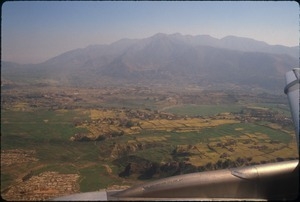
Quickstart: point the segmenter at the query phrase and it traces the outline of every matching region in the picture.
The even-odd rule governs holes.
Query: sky
[[[70,50],[85,47],[96,44],[109,44],[123,38],[137,39],[146,38],[158,33],[164,33],[168,34],[179,33],[186,35],[209,35],[219,39],[229,35],[252,38],[260,41],[264,41],[271,45],[299,46],[299,4],[293,1],[263,1],[259,2],[249,1],[239,1],[235,2],[227,1],[222,2],[204,1],[172,1],[168,2],[154,1],[118,1],[16,1],[7,1],[2,5],[1,38],[1,60],[15,62],[22,64],[31,63],[39,63]]]

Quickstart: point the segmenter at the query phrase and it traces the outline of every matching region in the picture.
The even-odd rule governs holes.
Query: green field
[[[73,118],[78,117],[88,120],[89,118],[88,116],[79,112],[75,111],[68,111],[64,112],[58,111],[36,111],[32,112],[10,111],[2,111],[1,114],[1,148],[4,149],[27,148],[41,146],[45,144],[54,145],[63,145],[65,141],[69,139],[71,135],[80,132],[86,132],[86,130],[81,128],[75,128],[73,125]]]
[[[275,140],[286,144],[290,143],[292,139],[291,135],[279,130],[275,130],[266,126],[253,123],[243,123],[225,124],[214,127],[209,127],[193,132],[182,132],[142,130],[139,134],[131,135],[124,135],[119,137],[96,142],[92,141],[86,142],[73,142],[69,140],[72,135],[81,132],[87,132],[85,128],[76,128],[73,123],[74,119],[83,121],[90,120],[89,114],[83,111],[76,110],[60,111],[13,111],[3,110],[1,114],[1,150],[18,149],[27,149],[36,151],[36,157],[40,161],[14,165],[14,171],[12,172],[10,167],[1,169],[1,190],[12,184],[15,179],[29,170],[33,170],[35,175],[47,171],[56,171],[60,173],[65,173],[80,174],[80,191],[94,191],[114,185],[124,185],[124,180],[117,175],[126,167],[127,162],[119,163],[113,163],[119,160],[110,156],[113,149],[114,145],[118,144],[125,148],[128,146],[136,147],[137,143],[145,146],[143,150],[129,151],[123,155],[132,155],[148,161],[157,163],[170,162],[174,160],[171,154],[177,145],[195,145],[201,143],[209,143],[213,138],[217,139],[225,136],[229,136],[233,138],[246,134],[262,133],[268,136],[271,140]],[[210,116],[218,113],[227,112],[237,112],[241,110],[241,106],[225,105],[215,106],[203,105],[199,106],[189,105],[172,108],[168,112],[181,114]],[[106,165],[112,169],[112,173],[108,173]],[[132,184],[131,180],[125,185]],[[235,130],[240,127],[244,130]]]
[[[288,105],[280,104],[264,103],[257,104],[256,102],[255,106],[259,107],[263,107],[268,109],[272,111],[272,112],[283,113],[285,116],[290,117],[291,115],[290,109]]]
[[[165,111],[175,114],[182,115],[195,116],[199,115],[200,116],[208,116],[215,115],[219,113],[230,112],[240,112],[243,106],[237,105],[179,105],[181,106],[176,106],[168,108]]]

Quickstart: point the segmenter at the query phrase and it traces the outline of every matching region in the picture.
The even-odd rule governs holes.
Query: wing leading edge
[[[299,151],[299,106],[299,92],[300,72],[300,68],[294,68],[293,70],[286,73],[286,86],[284,90],[285,94],[287,94],[290,107],[293,120],[295,128],[296,138],[297,139],[298,151]]]

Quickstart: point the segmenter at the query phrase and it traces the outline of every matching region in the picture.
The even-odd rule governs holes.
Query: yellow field
[[[30,108],[28,104],[29,103],[25,103],[19,102],[21,103],[18,103],[12,106],[12,110],[15,111],[28,111],[29,107]]]
[[[268,125],[269,127],[274,129],[277,130],[281,129],[282,127],[280,125],[273,123],[269,123]]]
[[[93,121],[94,120],[106,118],[115,118],[116,116],[115,112],[110,110],[96,110],[92,109],[91,111],[90,109],[90,117]]]
[[[187,145],[181,145],[180,149],[188,151],[191,154],[188,161],[192,164],[196,166],[204,166],[209,162],[215,164],[218,160],[222,159],[221,155],[226,154],[223,158],[223,160],[228,159],[234,161],[238,158],[252,158],[251,162],[258,164],[264,161],[276,160],[277,157],[283,158],[292,157],[297,158],[297,149],[296,144],[292,144],[288,145],[281,143],[270,143],[269,137],[265,134],[260,133],[251,134],[243,135],[233,139],[232,137],[228,136],[217,138],[213,138],[209,139],[209,143],[210,147],[214,149],[214,151],[209,149],[206,144],[198,144],[193,147],[189,150]],[[231,144],[224,147],[221,146],[233,140],[235,140],[236,144]],[[245,140],[249,140],[250,137],[251,141],[244,143]]]
[[[285,156],[289,156],[297,158],[298,156],[296,152],[295,153],[295,149],[289,147],[285,147],[285,148],[279,150],[272,153],[272,155],[276,156],[277,157]]]
[[[278,157],[282,158],[289,157],[297,157],[297,148],[296,144],[287,145],[282,143],[275,143],[270,140],[268,135],[260,132],[253,133],[245,133],[237,137],[233,137],[229,135],[211,138],[208,140],[209,146],[213,149],[209,149],[206,143],[205,144],[199,143],[192,146],[182,145],[177,148],[180,150],[189,152],[188,161],[195,166],[203,166],[210,162],[211,163],[215,163],[219,160],[229,159],[234,161],[238,158],[252,158],[251,162],[258,163],[265,161],[276,159]],[[87,136],[94,136],[109,134],[113,132],[118,132],[123,131],[125,135],[132,135],[139,134],[142,130],[186,132],[197,131],[210,127],[213,127],[225,124],[239,123],[239,121],[227,119],[217,119],[187,118],[175,119],[171,120],[158,118],[153,120],[146,120],[135,117],[127,118],[125,112],[121,111],[105,110],[90,110],[89,112],[91,120],[101,120],[97,122],[84,123],[79,127],[84,127],[90,132]],[[166,142],[171,135],[165,136],[140,137],[137,135],[135,140],[128,140],[129,144],[134,144],[138,142],[150,143],[157,142]],[[117,118],[123,118],[127,120],[131,120],[134,124],[130,127],[120,125]],[[274,128],[279,128],[275,123],[268,126]],[[111,118],[114,122],[105,121],[107,118]],[[243,131],[243,128],[235,128],[236,131]],[[186,136],[181,136],[180,139],[186,139]]]
[[[231,120],[222,120],[224,119],[217,120],[213,120],[202,122],[204,121],[197,118],[191,118],[186,120],[184,119],[176,120],[172,120],[160,119],[148,121],[140,121],[140,125],[142,129],[155,130],[169,130],[185,132],[192,131],[196,131],[200,129],[208,127],[212,127],[225,124],[239,123],[239,121]]]
[[[109,124],[101,121],[101,124],[91,123],[87,124],[83,124],[79,127],[87,128],[90,131],[91,135],[96,135],[102,132],[108,132],[109,130],[118,131],[124,131],[125,134],[135,134],[139,132],[143,129],[150,130],[155,130],[176,131],[185,132],[196,131],[208,127],[212,127],[224,124],[239,123],[239,121],[233,120],[228,120],[220,119],[214,120],[206,119],[192,118],[173,120],[162,119],[148,120],[144,120],[134,117],[136,118],[131,118],[131,122],[138,123],[138,126],[131,126],[130,128],[122,127],[117,124]],[[99,120],[110,119],[123,118],[130,119],[126,115],[124,111],[118,111],[103,109],[104,110],[97,109],[93,109],[86,112],[89,113],[91,120]]]

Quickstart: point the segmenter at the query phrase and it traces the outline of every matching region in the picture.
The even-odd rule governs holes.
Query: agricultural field
[[[174,106],[167,108],[166,107],[166,111],[172,113],[181,115],[198,116],[196,115],[207,116],[214,115],[225,112],[239,112],[242,108],[244,106],[238,105],[197,105],[193,104],[195,105],[188,105]]]
[[[2,92],[1,119],[1,195],[4,199],[13,200],[46,200],[54,197],[72,193],[122,188],[147,181],[180,174],[287,160],[298,158],[297,148],[291,120],[288,114],[288,107],[286,103],[252,103],[228,104],[225,99],[224,104],[205,103],[208,97],[195,96],[181,97],[180,92],[167,92],[157,91],[144,88],[132,88],[124,93],[121,89],[104,89],[100,90],[92,89],[67,89],[61,90],[49,88],[42,91],[38,88],[27,92],[23,90],[7,91]],[[223,92],[213,93],[214,99],[218,96],[225,97]],[[66,178],[71,179],[64,184],[60,183]]]

